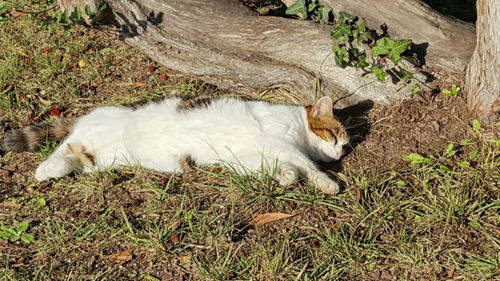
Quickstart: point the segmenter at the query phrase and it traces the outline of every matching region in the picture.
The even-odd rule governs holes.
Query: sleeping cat
[[[333,104],[330,97],[323,97],[313,106],[301,106],[286,104],[273,104],[262,101],[251,101],[227,97],[212,98],[206,97],[172,97],[138,107],[116,106],[99,107],[90,113],[75,120],[63,120],[56,122],[31,126],[8,133],[3,140],[2,146],[5,151],[33,151],[50,139],[65,139],[48,158],[38,166],[34,177],[39,181],[62,177],[74,172],[91,172],[101,168],[116,168],[122,166],[140,166],[162,172],[177,173],[183,170],[182,162],[188,159],[201,166],[222,163],[231,165],[238,173],[244,174],[260,170],[262,166],[269,170],[277,167],[276,177],[281,185],[286,186],[296,182],[301,175],[325,193],[336,194],[339,190],[338,184],[318,169],[312,160],[327,162],[340,159],[343,154],[343,146],[348,143],[346,131],[333,114]]]

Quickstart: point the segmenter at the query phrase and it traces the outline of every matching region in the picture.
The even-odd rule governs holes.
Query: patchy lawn
[[[242,177],[220,168],[197,170],[181,175],[166,175],[142,169],[105,170],[95,174],[79,175],[41,183],[34,182],[34,169],[54,148],[49,145],[37,153],[0,153],[0,252],[0,280],[496,280],[500,278],[499,152],[498,127],[474,128],[462,97],[422,94],[411,100],[386,106],[376,105],[365,115],[355,108],[337,111],[350,130],[353,142],[352,151],[339,163],[327,168],[343,183],[344,189],[338,196],[325,195],[308,184],[282,188],[269,175],[259,174]],[[160,66],[116,39],[112,32],[73,27],[66,37],[60,28],[52,32],[37,18],[24,14],[0,24],[0,138],[10,129],[55,118],[80,116],[98,105],[125,103],[176,93],[231,94]],[[248,222],[260,214],[280,212],[294,216],[257,226]],[[254,94],[256,98],[297,101],[297,94],[276,91]],[[29,2],[19,1],[18,8],[34,9],[39,6],[22,6]]]

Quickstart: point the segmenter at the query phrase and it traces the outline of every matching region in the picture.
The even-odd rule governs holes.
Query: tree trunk
[[[355,93],[345,100],[345,105],[368,99],[381,103],[410,96],[410,85],[377,82],[372,76],[351,67],[341,68],[336,66],[331,50],[333,41],[328,37],[332,27],[311,22],[279,17],[258,16],[236,0],[114,0],[107,3],[121,28],[120,35],[123,40],[146,54],[153,59],[166,66],[236,92],[248,92],[261,89],[283,87],[312,98],[315,94],[316,78],[322,80],[323,92],[340,96]],[[371,25],[381,23],[378,18],[382,13],[392,35],[397,39],[417,38],[417,43],[429,44],[428,52],[432,51],[433,59],[429,54],[425,57],[430,71],[438,69],[447,75],[463,70],[473,49],[468,42],[475,32],[471,27],[435,14],[426,19],[421,7],[420,13],[412,12],[413,18],[424,17],[417,22],[422,26],[407,23],[408,13],[422,5],[416,1],[407,1],[406,6],[393,7],[393,1],[379,0],[372,11],[368,8],[370,1],[357,0],[364,7],[359,10],[340,9],[338,5],[350,7],[353,0],[336,0],[331,3],[333,7],[365,17]],[[82,7],[88,4],[96,6],[102,0],[58,0],[61,7],[71,9],[76,5]],[[441,43],[441,38],[454,33],[450,40],[455,40],[460,33],[463,37],[459,42],[462,48],[450,47],[456,42]],[[440,36],[431,36],[433,31],[439,32]],[[430,27],[430,32],[422,33]],[[402,5],[400,0],[396,5]]]
[[[465,88],[467,95],[468,106],[476,117],[482,119],[495,119],[499,118],[500,108],[500,1],[496,0],[477,0],[477,11],[478,17],[476,25],[477,27],[477,45],[467,68]]]

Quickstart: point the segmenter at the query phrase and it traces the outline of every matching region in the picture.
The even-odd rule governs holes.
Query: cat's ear
[[[328,96],[327,96],[320,98],[315,105],[313,109],[313,116],[316,117],[333,117],[333,103],[332,99]]]

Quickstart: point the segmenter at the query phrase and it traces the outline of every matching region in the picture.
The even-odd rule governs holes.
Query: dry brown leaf
[[[17,53],[18,55],[28,58],[29,56],[25,51],[21,49],[22,50],[18,50]]]
[[[136,87],[143,87],[147,85],[146,83],[142,82],[135,82],[134,85]]]
[[[257,226],[272,222],[283,219],[291,217],[292,215],[284,213],[266,213],[264,214],[260,214],[256,216],[251,220],[248,223],[251,225],[255,225]]]
[[[191,263],[192,259],[192,254],[190,253],[186,253],[181,255],[178,257],[178,259],[180,263],[180,264],[184,264]]]
[[[128,261],[132,260],[133,254],[131,250],[129,249],[122,251],[117,253],[105,256],[105,258],[113,262],[121,265]]]

